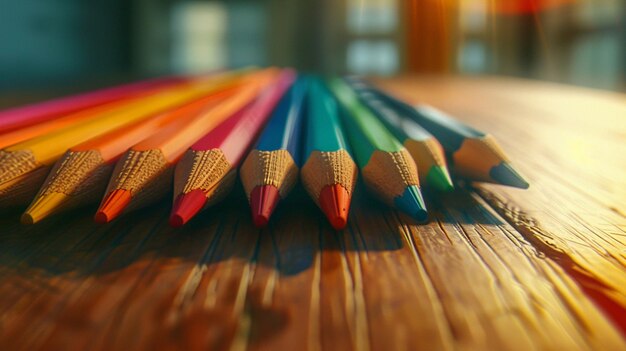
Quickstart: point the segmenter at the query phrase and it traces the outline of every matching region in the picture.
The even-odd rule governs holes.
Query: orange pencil
[[[22,223],[27,224],[33,224],[54,213],[94,202],[102,196],[117,159],[132,146],[174,123],[186,123],[195,116],[189,113],[188,105],[173,110],[162,113],[145,121],[139,121],[125,128],[116,130],[90,140],[71,148],[56,163],[33,201],[22,216]],[[195,102],[200,105],[205,105],[232,95],[237,86],[233,86],[223,90],[213,92]]]
[[[267,69],[244,78],[244,86],[233,95],[222,101],[217,101],[207,104],[191,104],[187,107],[189,113],[197,116],[190,122],[184,121],[180,123],[176,123],[160,131],[151,137],[135,145],[121,157],[114,170],[103,200],[95,216],[96,221],[102,223],[110,222],[124,212],[142,207],[166,195],[172,186],[173,176],[173,167],[187,149],[196,141],[209,131],[252,101],[261,87],[269,83],[277,74],[276,69]]]

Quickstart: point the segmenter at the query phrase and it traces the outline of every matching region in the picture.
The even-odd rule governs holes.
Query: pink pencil
[[[217,201],[230,190],[236,177],[236,170],[280,99],[295,79],[296,75],[293,70],[283,70],[275,83],[262,93],[256,100],[200,139],[188,150],[176,167],[174,186],[175,201],[170,222],[171,226],[182,226],[198,212],[203,208]]]
[[[82,109],[93,107],[117,100],[123,98],[129,98],[151,89],[154,89],[186,81],[187,79],[180,77],[165,77],[136,82],[80,94],[36,103],[32,104],[8,109],[0,112],[0,133],[3,133],[35,124],[41,122],[57,118]]]

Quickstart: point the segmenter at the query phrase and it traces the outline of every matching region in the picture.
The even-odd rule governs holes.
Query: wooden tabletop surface
[[[18,224],[19,212],[2,210],[0,217],[0,350],[160,350],[354,350],[533,350],[624,349],[626,342],[626,95],[521,80],[488,78],[405,78],[380,81],[383,86],[408,98],[430,103],[494,135],[532,186],[527,191],[482,184],[465,185],[449,196],[426,196],[433,219],[423,226],[369,198],[361,186],[357,189],[347,230],[335,233],[300,187],[280,206],[269,229],[254,230],[241,184],[227,200],[180,230],[167,227],[170,201],[125,216],[107,226],[92,223],[93,206],[31,226]]]

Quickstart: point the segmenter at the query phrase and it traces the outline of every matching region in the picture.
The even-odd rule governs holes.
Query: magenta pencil
[[[0,133],[3,133],[35,124],[44,121],[60,117],[79,110],[96,106],[124,98],[129,98],[145,92],[151,90],[178,83],[184,82],[187,78],[179,77],[166,77],[141,81],[94,91],[26,105],[0,111]]]

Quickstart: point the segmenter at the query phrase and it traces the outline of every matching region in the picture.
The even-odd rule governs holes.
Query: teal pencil
[[[301,177],[303,185],[314,201],[324,212],[332,226],[337,230],[342,229],[346,226],[352,196],[358,171],[356,165],[349,152],[347,143],[341,125],[337,103],[322,81],[318,79],[311,79],[309,87],[307,106],[306,130],[303,159],[305,161],[301,170]]]
[[[385,127],[376,116],[359,101],[358,97],[350,87],[343,81],[339,79],[333,79],[330,83],[331,89],[345,110],[341,115],[346,127],[346,132],[366,186],[384,202],[395,207],[411,216],[418,221],[424,221],[428,218],[426,208],[421,194],[417,169],[415,163],[406,149]]]

